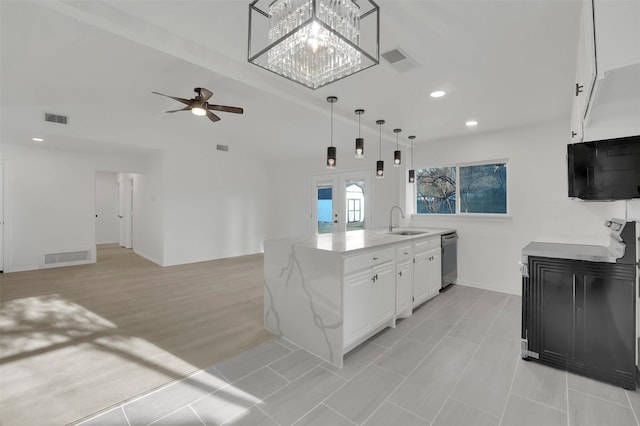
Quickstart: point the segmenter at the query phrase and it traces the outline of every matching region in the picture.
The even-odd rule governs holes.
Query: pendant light
[[[358,109],[354,111],[358,116],[358,136],[355,141],[355,158],[359,159],[364,158],[364,140],[361,136],[361,121],[360,117],[365,111],[362,109]]]
[[[382,161],[381,152],[381,126],[386,123],[385,122],[384,120],[377,120],[375,123],[379,125],[380,145],[379,155],[379,159],[376,164],[376,177],[379,178],[383,178],[384,176],[384,161]]]
[[[398,167],[401,166],[401,151],[399,150],[398,135],[401,131],[401,129],[396,129],[392,130],[396,133],[396,140],[397,144],[396,149],[394,152],[394,167]]]
[[[407,138],[411,140],[411,169],[409,170],[409,174],[408,179],[409,183],[414,183],[415,181],[415,171],[413,168],[413,147],[414,139],[417,137],[412,135]]]
[[[331,122],[330,139],[331,143],[327,150],[327,157],[326,166],[328,169],[332,169],[336,167],[336,147],[333,146],[333,103],[337,102],[338,98],[334,96],[330,96],[325,99],[331,104]]]

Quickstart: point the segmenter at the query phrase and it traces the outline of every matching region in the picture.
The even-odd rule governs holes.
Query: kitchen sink
[[[406,235],[404,236],[417,235],[429,233],[425,231],[403,230],[399,230],[401,231],[397,231],[387,232],[387,234],[396,235]]]

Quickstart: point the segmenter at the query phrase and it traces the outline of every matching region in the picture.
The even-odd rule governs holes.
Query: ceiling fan
[[[220,120],[220,117],[213,113],[211,110],[234,113],[239,114],[243,114],[243,109],[238,107],[209,104],[207,101],[213,96],[212,92],[205,88],[194,88],[195,93],[197,94],[195,98],[191,99],[187,99],[171,96],[156,92],[152,92],[152,93],[171,98],[180,102],[186,105],[184,108],[176,110],[166,111],[168,113],[172,113],[180,111],[186,111],[190,110],[194,115],[201,116],[206,115],[211,121],[215,122]]]

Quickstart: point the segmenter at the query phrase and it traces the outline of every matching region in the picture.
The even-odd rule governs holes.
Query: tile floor
[[[82,426],[193,425],[316,425],[320,426],[363,425],[370,426],[411,425],[565,425],[637,425],[640,412],[640,394],[524,360],[519,357],[520,297],[460,286],[453,286],[415,311],[412,317],[399,322],[396,328],[383,331],[347,355],[344,368],[335,368],[283,339],[279,339],[262,345],[187,378],[140,397],[83,422]]]

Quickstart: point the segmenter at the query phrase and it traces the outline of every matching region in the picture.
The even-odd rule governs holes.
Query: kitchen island
[[[437,295],[441,287],[440,236],[455,230],[434,228],[399,228],[390,233],[386,230],[365,230],[326,234],[310,237],[265,240],[264,279],[264,323],[266,329],[300,346],[329,363],[341,367],[344,354],[386,327],[395,327],[395,319],[410,316],[414,307]]]

